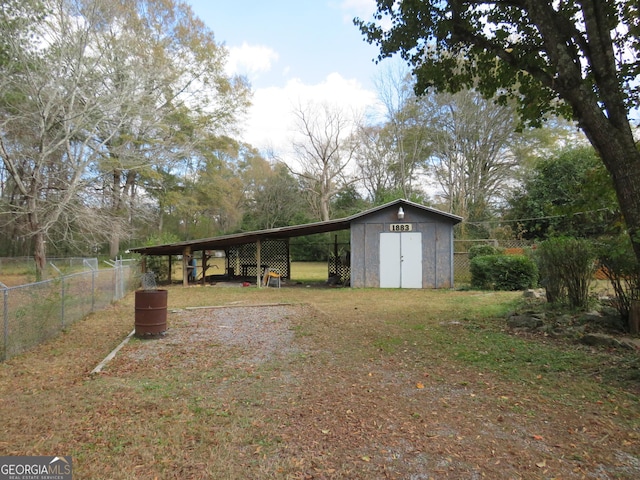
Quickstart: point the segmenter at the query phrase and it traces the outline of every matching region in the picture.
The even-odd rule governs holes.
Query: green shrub
[[[561,258],[563,254],[562,249],[556,247],[554,241],[545,241],[540,244],[536,250],[535,255],[539,271],[540,279],[540,284],[545,288],[547,301],[550,303],[558,303],[565,300],[567,296],[566,286],[561,269],[562,260]]]
[[[497,255],[501,253],[500,249],[489,244],[481,244],[479,245],[475,245],[469,248],[468,256],[470,261],[471,260],[476,257],[482,256]]]
[[[477,256],[472,259],[470,264],[471,278],[471,287],[476,288],[494,290],[504,290],[509,291],[522,290],[533,287],[537,284],[538,272],[537,267],[534,261],[528,257],[523,255],[489,255]]]
[[[481,256],[477,256],[471,259],[470,263],[471,283],[471,287],[480,289],[489,290],[493,289],[493,275],[492,268],[494,255],[485,255]]]
[[[596,267],[596,254],[592,243],[588,240],[569,237],[558,237],[548,239],[540,244],[536,252],[536,256],[543,286],[547,289],[547,297],[550,302],[560,302],[566,297],[570,306],[574,308],[588,309],[589,290]]]

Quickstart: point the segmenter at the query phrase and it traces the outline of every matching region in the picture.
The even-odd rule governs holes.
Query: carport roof
[[[345,218],[299,225],[225,235],[221,236],[181,242],[144,247],[132,248],[128,251],[145,255],[181,255],[188,249],[195,251],[223,249],[233,246],[257,242],[259,240],[288,238],[349,229],[352,221],[395,205],[402,206],[410,206],[434,213],[449,219],[454,225],[462,221],[461,217],[418,204],[404,199],[399,199]]]

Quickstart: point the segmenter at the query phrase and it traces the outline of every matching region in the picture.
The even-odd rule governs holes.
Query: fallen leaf
[[[425,388],[423,383],[419,382],[416,383],[416,388],[419,389],[423,389]]]
[[[369,456],[362,456],[361,459],[366,462],[369,462],[371,460]]]
[[[536,440],[540,441],[544,439],[544,437],[539,435],[534,435],[531,437],[535,440]]]
[[[543,468],[547,466],[546,464],[546,460],[542,460],[541,462],[537,462],[536,465],[539,468]]]
[[[330,432],[331,431],[327,429],[323,429],[320,431],[324,434],[329,434]]]

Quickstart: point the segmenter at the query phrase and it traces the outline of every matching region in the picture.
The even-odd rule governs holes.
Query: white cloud
[[[373,21],[373,17],[377,10],[377,4],[376,0],[343,0],[338,7],[344,12],[343,19],[344,23],[352,23],[354,17],[360,18],[367,23]],[[385,16],[380,20],[375,22],[386,31],[390,29],[392,25],[392,23],[389,17]]]
[[[343,19],[346,23],[350,23],[353,21],[353,17],[358,17],[364,20],[370,20],[370,17],[376,12],[376,0],[342,0],[339,5],[339,7],[344,13]]]
[[[238,74],[247,76],[250,78],[260,73],[271,71],[272,64],[278,60],[279,56],[277,52],[267,46],[257,45],[250,45],[245,42],[239,47],[229,47],[229,57],[226,66],[227,74],[232,75]]]
[[[272,151],[279,157],[289,161],[292,140],[296,132],[296,127],[293,112],[299,105],[303,107],[310,103],[335,105],[342,109],[345,115],[356,114],[363,114],[367,109],[374,108],[378,102],[375,92],[366,89],[356,80],[345,79],[339,73],[331,73],[321,83],[313,85],[306,85],[299,79],[290,79],[284,87],[271,87],[254,90],[253,103],[243,135],[244,141],[263,151]]]

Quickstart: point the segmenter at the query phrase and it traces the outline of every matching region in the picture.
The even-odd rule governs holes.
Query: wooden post
[[[191,248],[187,247],[183,250],[182,260],[183,276],[183,286],[186,287],[188,286],[189,258],[190,256],[190,249]]]
[[[256,242],[256,262],[257,268],[256,266],[257,272],[257,288],[261,288],[262,281],[261,274],[261,241],[259,238]]]
[[[285,274],[286,278],[291,279],[291,265],[290,244],[290,239],[291,238],[287,237],[286,242],[286,258],[287,263],[286,270]]]
[[[202,250],[202,274],[201,285],[205,286],[206,282],[206,272],[208,267],[207,262],[208,257],[206,253],[206,250]]]
[[[338,251],[339,253],[338,246],[338,235],[335,235],[334,238],[334,272],[335,276],[339,276],[338,267]]]
[[[634,335],[638,335],[640,332],[640,300],[630,300],[629,317],[629,332]]]
[[[169,255],[168,258],[169,269],[168,272],[168,282],[170,286],[172,282],[172,255]]]

